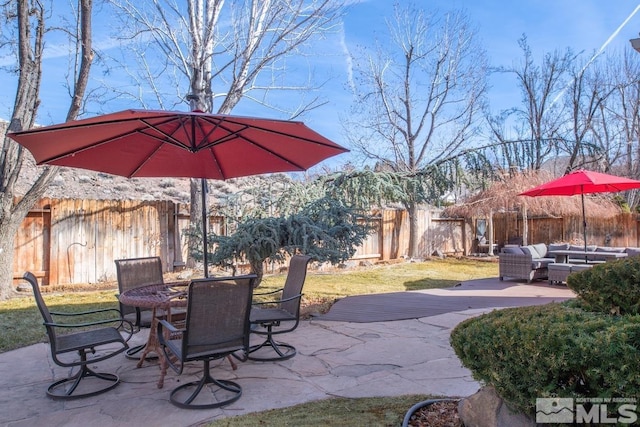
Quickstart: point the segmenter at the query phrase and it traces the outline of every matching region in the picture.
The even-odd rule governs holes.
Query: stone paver
[[[66,370],[53,364],[46,344],[39,344],[0,354],[0,426],[139,426],[194,426],[206,421],[258,411],[284,407],[315,400],[339,396],[346,397],[392,396],[421,393],[446,396],[467,396],[476,392],[480,386],[471,377],[470,372],[462,366],[449,344],[449,332],[461,321],[494,308],[468,309],[463,307],[456,311],[414,319],[368,323],[356,323],[320,320],[302,321],[295,331],[281,338],[298,349],[298,356],[282,362],[253,362],[238,363],[238,369],[234,372],[226,359],[212,363],[212,375],[217,378],[236,380],[243,388],[243,395],[238,401],[222,409],[202,410],[186,410],[175,407],[168,400],[169,392],[179,384],[196,379],[202,363],[195,363],[180,376],[169,370],[163,390],[156,387],[159,370],[156,362],[149,362],[137,370],[133,361],[120,356],[98,364],[101,371],[117,371],[123,384],[109,392],[98,396],[65,402],[49,399],[45,393],[48,383],[65,375]],[[510,297],[518,296],[518,286],[523,293],[546,296],[560,296],[562,290],[552,289],[552,295],[544,295],[547,288],[535,289],[516,283],[509,285],[497,281],[493,293],[507,292]],[[134,336],[133,343],[145,341],[148,331],[144,330]],[[571,292],[565,289],[564,296],[571,297]],[[489,292],[484,284],[481,293]]]

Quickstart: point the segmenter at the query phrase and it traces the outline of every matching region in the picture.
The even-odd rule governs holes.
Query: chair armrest
[[[77,316],[94,314],[101,313],[110,312],[112,311],[118,314],[119,317],[123,317],[119,309],[113,308],[108,308],[106,309],[99,309],[81,312],[56,312],[50,311],[50,314],[54,315],[63,316]]]
[[[121,324],[125,321],[120,310],[115,308],[109,308],[105,309],[97,309],[80,312],[55,312],[51,311],[50,314],[54,316],[59,316],[65,318],[69,318],[94,315],[96,314],[109,313],[113,315],[113,317],[109,317],[105,319],[96,320],[74,323],[66,323],[50,322],[48,325],[57,327],[85,327],[116,322],[120,322]],[[45,321],[44,325],[48,324]]]
[[[99,320],[95,321],[78,323],[68,323],[46,322],[42,324],[48,327],[74,329],[87,328],[95,326],[113,323],[119,323],[119,326],[116,328],[122,330],[129,335],[125,338],[125,342],[128,342],[133,335],[134,331],[134,327],[133,323],[126,319],[121,317],[117,318],[112,318]]]
[[[180,357],[174,358],[176,355],[174,346],[169,344],[167,337],[175,336],[184,333],[186,329],[181,329],[177,328],[172,324],[166,320],[162,319],[159,319],[157,325],[157,337],[166,362],[177,374],[182,374],[184,364],[180,359],[180,364],[176,363],[178,358]],[[164,334],[166,329],[166,335]]]
[[[521,254],[499,253],[499,264],[516,264],[531,265],[533,258],[530,254]]]
[[[301,293],[288,298],[283,299],[266,301],[262,302],[252,302],[252,305],[258,305],[277,304],[301,298],[304,294]]]
[[[254,296],[259,295],[267,295],[274,294],[280,292],[281,292],[285,289],[284,288],[280,288],[278,289],[273,291],[257,293],[254,292],[253,294]]]
[[[184,332],[184,330],[182,329],[177,328],[171,323],[166,320],[162,319],[163,320],[158,320],[158,330],[157,330],[159,339],[161,337],[161,333],[163,328],[167,329],[171,334]]]

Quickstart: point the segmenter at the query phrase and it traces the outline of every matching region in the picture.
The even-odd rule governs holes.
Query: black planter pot
[[[417,411],[434,403],[441,402],[456,402],[458,399],[429,399],[417,403],[410,408],[405,415],[403,420],[402,427],[408,427],[411,417]]]

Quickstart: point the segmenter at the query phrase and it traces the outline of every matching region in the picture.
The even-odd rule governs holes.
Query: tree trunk
[[[57,168],[50,167],[43,170],[32,185],[21,198],[16,198],[15,185],[23,166],[25,150],[15,142],[3,135],[0,157],[0,257],[0,298],[5,299],[14,292],[12,284],[14,248],[16,233],[32,206],[42,197]],[[43,3],[20,0],[15,2],[16,10],[15,14],[18,45],[18,82],[11,120],[8,131],[20,131],[33,127],[40,101],[39,93],[42,76],[42,60],[45,56],[44,51],[44,36],[47,31],[44,20],[50,15]],[[75,35],[76,55],[79,66],[77,74],[73,76],[72,101],[67,114],[67,120],[75,119],[80,110],[88,82],[89,73],[93,58],[91,39],[91,22],[92,0],[78,0],[79,20]]]
[[[488,250],[488,256],[493,256],[494,254],[493,248],[494,240],[493,219],[493,210],[491,209],[488,216],[488,230],[487,228],[488,242],[489,245]]]
[[[250,264],[251,272],[257,275],[257,279],[255,283],[256,288],[261,282],[263,277],[264,271],[264,265],[262,260],[250,260]]]
[[[522,204],[522,216],[523,220],[522,231],[522,245],[524,246],[528,245],[528,219],[527,208],[526,204]]]
[[[0,262],[0,300],[6,300],[15,294],[15,290],[13,286],[13,266],[15,239],[17,231],[21,223],[22,219],[14,215],[5,217],[0,224],[0,257],[2,257],[2,262]]]
[[[189,241],[188,245],[189,249],[186,263],[188,268],[194,268],[196,263],[192,254],[193,249],[200,248],[202,247],[204,235],[202,235],[202,223],[203,217],[202,212],[201,179],[190,179],[190,225],[192,232],[189,236]]]
[[[419,241],[418,230],[418,211],[416,203],[411,203],[407,206],[407,210],[409,219],[409,241],[408,254],[409,258],[416,258],[418,255],[418,245]]]

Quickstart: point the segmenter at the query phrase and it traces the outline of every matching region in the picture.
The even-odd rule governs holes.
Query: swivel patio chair
[[[141,258],[119,259],[114,261],[116,266],[118,289],[120,294],[128,290],[148,285],[164,283],[161,258],[157,257],[143,257]],[[139,332],[141,327],[149,328],[152,322],[152,310],[148,308],[135,307],[123,304],[119,302],[120,310],[124,318],[131,321]],[[132,358],[143,349],[145,345],[144,344],[132,347],[125,353],[128,358]],[[157,356],[146,356],[147,359],[157,358]]]
[[[182,384],[170,392],[170,402],[179,408],[193,409],[202,409],[215,408],[227,405],[239,399],[242,393],[242,387],[234,381],[213,378],[210,373],[210,361],[226,357],[233,356],[242,361],[246,361],[246,355],[249,345],[249,315],[251,308],[252,293],[256,275],[200,279],[191,281],[188,291],[188,303],[184,327],[180,329],[166,320],[159,320],[157,333],[163,353],[164,360],[176,373],[181,374],[186,362],[203,360],[203,371],[201,380]],[[235,352],[241,352],[240,356]]]
[[[305,255],[296,255],[291,258],[288,272],[284,287],[273,292],[257,294],[254,295],[274,295],[280,292],[280,298],[276,300],[254,302],[251,312],[252,333],[267,337],[261,344],[250,347],[248,359],[258,361],[273,361],[284,360],[294,357],[297,351],[293,345],[275,341],[272,336],[291,332],[296,329],[299,323],[302,290],[306,277],[308,264],[312,258]]]
[[[127,350],[128,346],[127,342],[133,334],[133,324],[122,317],[118,309],[103,309],[74,313],[50,312],[42,297],[36,277],[31,272],[26,272],[23,277],[32,287],[36,303],[43,318],[49,340],[52,359],[58,365],[64,367],[79,367],[78,371],[66,378],[52,383],[47,390],[47,395],[55,399],[73,399],[97,395],[112,389],[118,385],[120,380],[117,375],[110,373],[95,372],[89,366],[117,355]],[[86,321],[79,323],[59,323],[52,320],[61,316],[95,316],[102,316],[101,313],[107,314],[112,313],[112,317],[101,320]],[[68,357],[68,353],[78,352],[79,359]],[[124,338],[120,333],[120,329],[125,329],[128,336]],[[62,330],[67,330],[71,332],[64,334],[58,333]],[[93,356],[87,357],[90,352]],[[103,326],[109,324],[114,326]]]

